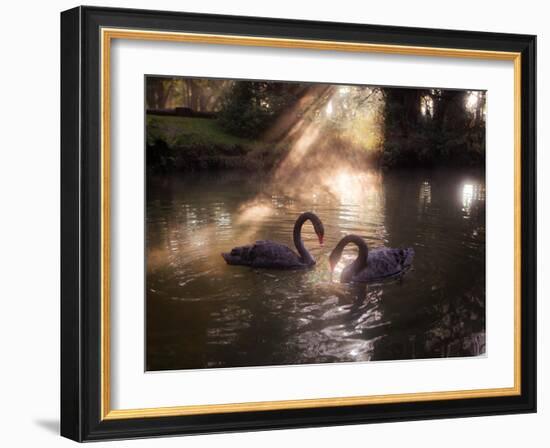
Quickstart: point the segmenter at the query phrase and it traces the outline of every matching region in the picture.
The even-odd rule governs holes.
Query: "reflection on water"
[[[485,188],[483,174],[449,171],[409,171],[385,173],[371,171],[362,173],[337,173],[329,178],[292,191],[292,196],[271,188],[265,180],[240,173],[189,174],[149,179],[147,199],[147,370],[156,370],[405,359],[479,355],[485,353]],[[403,279],[384,284],[347,285],[331,282],[327,257],[340,238],[347,233],[356,233],[364,237],[371,248],[382,246],[415,247],[414,268]],[[304,242],[318,262],[314,270],[293,272],[253,269],[226,265],[219,253],[259,239],[272,239],[292,246],[292,230],[295,218],[304,210],[312,210],[320,216],[325,226],[325,246],[321,248],[311,226],[306,224],[303,231]],[[350,248],[337,268],[341,270],[356,255]]]

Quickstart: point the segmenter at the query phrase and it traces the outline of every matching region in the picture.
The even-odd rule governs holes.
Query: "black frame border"
[[[427,419],[536,412],[536,36],[526,35],[323,22],[95,7],[78,7],[61,13],[61,435],[77,441],[151,437],[157,436],[276,429]],[[101,27],[282,38],[514,52],[521,54],[521,395],[497,397],[331,407],[112,420],[101,420],[101,280],[100,262],[101,210],[100,158],[101,56],[100,31]]]

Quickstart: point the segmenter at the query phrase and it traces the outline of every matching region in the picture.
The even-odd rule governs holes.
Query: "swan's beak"
[[[319,243],[321,247],[322,247],[324,243],[323,242],[323,238],[324,238],[321,234],[319,237],[318,235],[319,241]]]

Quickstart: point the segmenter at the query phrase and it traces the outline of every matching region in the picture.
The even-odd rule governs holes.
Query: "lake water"
[[[307,186],[296,179],[293,185],[274,185],[265,177],[239,172],[184,174],[148,178],[146,229],[147,258],[146,267],[146,370],[187,369],[431,358],[455,356],[475,356],[485,353],[485,186],[483,172],[446,170],[409,171],[375,171],[331,176],[328,181]],[[413,247],[416,253],[412,269],[399,280],[367,285],[345,285],[330,277],[328,255],[341,237],[350,232],[365,237],[369,247]],[[292,246],[292,229],[298,214],[312,210],[322,219],[325,229],[325,245],[320,247],[311,225],[306,222],[302,233],[305,244],[318,262],[313,269],[301,271],[255,270],[247,267],[226,265],[220,254],[236,246],[262,239],[271,239]],[[356,255],[350,247],[337,267],[338,271]]]

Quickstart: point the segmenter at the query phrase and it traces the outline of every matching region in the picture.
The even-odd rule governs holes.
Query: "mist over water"
[[[485,185],[483,171],[455,170],[358,171],[345,167],[321,176],[281,178],[276,183],[264,176],[236,171],[148,176],[146,226],[147,257],[146,262],[146,356],[147,370],[186,369],[408,359],[479,355],[485,353]],[[342,236],[353,232],[364,237],[370,247],[413,247],[416,253],[412,269],[401,280],[367,285],[341,285],[336,274],[331,282],[327,257]],[[304,271],[253,270],[247,267],[226,265],[220,254],[236,246],[262,239],[271,239],[292,246],[292,229],[297,215],[306,210],[314,211],[322,220],[325,228],[325,246],[320,247],[311,225],[307,222],[302,233],[305,244],[318,263],[313,269]],[[355,257],[351,248],[337,267],[337,273]]]

